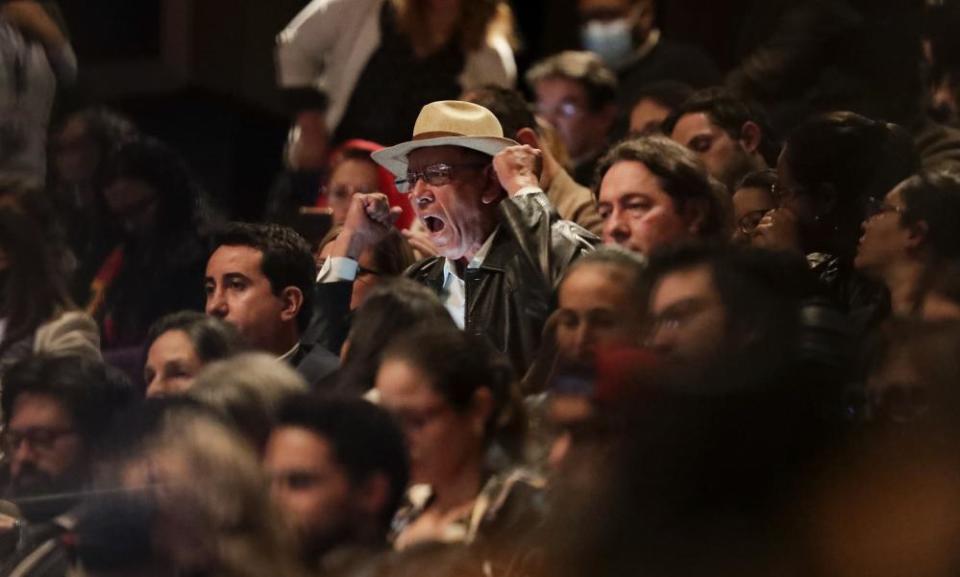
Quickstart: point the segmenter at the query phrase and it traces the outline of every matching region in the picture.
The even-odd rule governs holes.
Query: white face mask
[[[598,55],[609,67],[616,68],[626,63],[633,52],[633,22],[627,18],[620,18],[612,21],[591,20],[581,27],[581,40],[585,49]]]

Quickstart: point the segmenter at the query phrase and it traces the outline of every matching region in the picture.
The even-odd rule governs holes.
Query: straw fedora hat
[[[399,178],[406,177],[408,162],[407,156],[411,151],[422,148],[441,146],[457,146],[474,150],[493,156],[506,147],[517,145],[516,141],[504,137],[502,127],[492,112],[482,106],[462,101],[437,101],[424,106],[419,115],[414,127],[412,140],[373,153],[371,158]]]

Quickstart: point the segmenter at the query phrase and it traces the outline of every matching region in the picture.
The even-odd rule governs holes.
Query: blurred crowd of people
[[[35,0],[4,0],[0,13],[0,576],[291,577],[730,575],[953,576],[960,563],[960,77],[955,57],[960,4],[885,0],[761,2],[731,37],[751,39],[741,63],[722,73],[708,53],[660,31],[655,0],[576,0],[580,50],[560,51],[518,70],[524,35],[507,0],[311,0],[276,38],[277,83],[291,114],[284,166],[259,222],[236,222],[209,198],[183,155],[108,107],[84,108],[50,120],[57,91],[73,82],[79,67],[57,11]]]

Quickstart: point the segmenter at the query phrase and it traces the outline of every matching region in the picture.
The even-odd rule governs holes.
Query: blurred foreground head
[[[299,575],[293,543],[270,500],[255,449],[208,410],[189,400],[172,398],[151,400],[138,410],[121,419],[108,446],[97,487],[108,492],[89,503],[88,512],[78,528],[78,552],[85,565],[92,571],[164,572],[213,574],[236,577],[262,575]],[[108,538],[112,535],[124,535],[123,539]]]

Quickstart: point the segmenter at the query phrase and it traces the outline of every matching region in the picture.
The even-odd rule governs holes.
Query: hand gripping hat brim
[[[492,112],[481,106],[463,101],[438,101],[424,106],[415,124],[412,140],[372,153],[372,159],[399,178],[406,177],[409,153],[420,148],[443,146],[456,146],[471,149],[493,156],[507,147],[517,145],[516,141],[504,137],[502,127]]]

